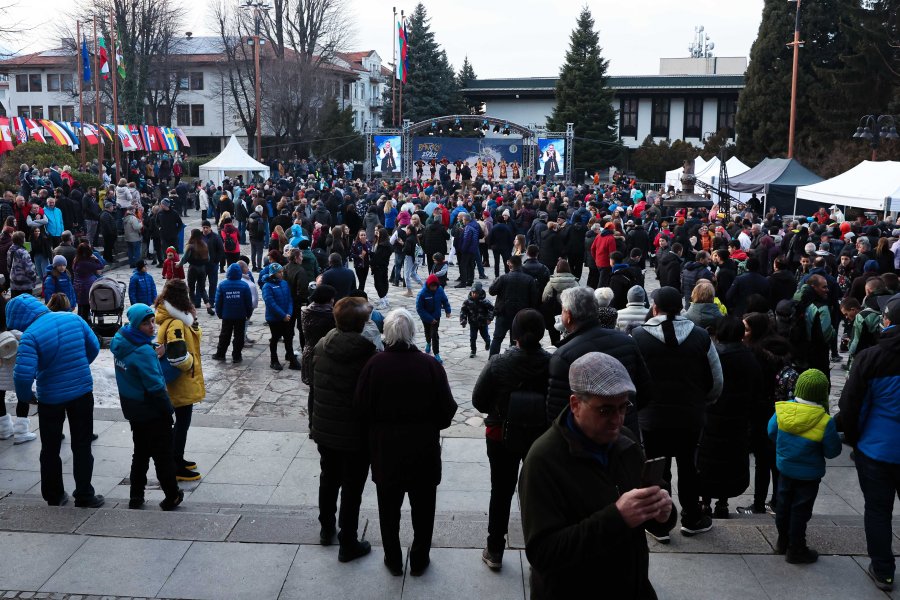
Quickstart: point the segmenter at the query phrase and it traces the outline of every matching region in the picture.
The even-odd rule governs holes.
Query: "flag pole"
[[[402,128],[403,118],[403,108],[402,104],[403,100],[403,81],[401,78],[400,85],[399,98],[398,119],[398,123]],[[405,28],[405,21],[404,12],[405,11],[401,10],[401,17],[400,26]],[[402,63],[403,57],[401,55],[399,59]],[[405,40],[405,42],[408,48],[408,40]],[[405,62],[404,64],[404,71],[405,69]],[[405,77],[405,70],[404,75]]]
[[[392,29],[393,33],[392,41],[393,53],[392,94],[392,126],[396,127],[397,123],[396,114],[397,116],[397,98],[396,91],[397,69],[397,44],[399,33],[397,29],[397,23],[396,16],[397,14],[396,7],[393,7]]]
[[[77,20],[76,27],[77,31],[76,36],[76,46],[78,55],[78,61],[79,67],[78,71],[79,89],[79,119],[81,126],[81,130],[78,134],[80,139],[80,157],[81,167],[84,167],[86,160],[86,154],[84,132],[84,108],[83,95],[84,73],[85,66],[83,54],[80,47],[77,46],[77,41],[80,40],[84,43],[81,31],[81,22]]]
[[[120,150],[120,142],[118,128],[118,109],[117,90],[118,66],[116,62],[117,58],[116,53],[117,45],[116,33],[113,9],[110,8],[109,15],[110,37],[110,49],[108,52],[110,59],[110,71],[112,79],[112,95],[113,127],[114,131],[113,146],[115,158],[116,172],[116,180],[121,179],[122,168]]]
[[[99,44],[97,34],[97,30],[96,15],[92,19],[94,43],[95,51],[94,55],[95,97],[95,124],[98,134],[98,152],[99,174],[101,182],[101,187],[103,187],[103,172],[104,168],[103,159],[104,154],[103,149],[104,142],[100,114],[100,105],[101,83],[99,57]]]

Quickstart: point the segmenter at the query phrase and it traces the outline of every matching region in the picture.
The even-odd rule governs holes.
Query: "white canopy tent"
[[[199,167],[199,178],[204,182],[211,181],[216,185],[220,185],[226,176],[242,174],[245,182],[251,181],[254,174],[259,173],[263,180],[268,179],[270,172],[269,167],[255,160],[242,148],[233,134],[228,143],[219,155],[209,162]]]
[[[665,189],[662,191],[667,191],[671,186],[680,191],[682,186],[681,179],[684,170],[682,166],[672,171],[667,171],[665,177]],[[699,155],[695,158],[694,171],[695,175],[704,169],[708,163]]]
[[[798,187],[796,191],[796,199],[817,202],[827,207],[833,205],[860,208],[867,210],[894,212],[900,208],[900,162],[892,161],[864,161],[851,169],[832,178],[810,185]]]

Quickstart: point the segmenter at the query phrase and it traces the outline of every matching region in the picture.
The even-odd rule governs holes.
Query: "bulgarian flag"
[[[397,46],[398,60],[396,66],[396,78],[401,80],[402,84],[406,82],[407,69],[408,39],[405,24],[398,22],[397,25]]]
[[[108,56],[105,39],[102,36],[98,38],[98,50],[100,65],[100,73],[103,79],[108,79],[110,70]]]
[[[122,52],[121,36],[117,34],[115,44],[115,57],[117,69],[118,74],[123,80],[126,79],[126,69]]]

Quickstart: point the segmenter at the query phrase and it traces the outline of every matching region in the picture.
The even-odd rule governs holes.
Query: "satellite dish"
[[[714,42],[710,42],[707,47],[708,47],[709,50],[711,50],[715,48],[715,44]]]

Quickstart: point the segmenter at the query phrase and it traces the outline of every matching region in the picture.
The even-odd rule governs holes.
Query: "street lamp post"
[[[880,144],[881,139],[895,140],[900,138],[896,129],[893,116],[889,115],[865,115],[860,119],[860,123],[852,138],[859,139],[864,139],[869,141],[872,149],[872,161],[877,160],[877,150]]]
[[[261,150],[261,124],[260,91],[260,60],[261,46],[264,42],[260,38],[261,18],[261,13],[267,12],[270,8],[265,0],[247,0],[242,6],[245,10],[252,10],[254,14],[254,35],[251,43],[254,49],[255,75],[255,100],[256,122],[256,159],[262,161]]]

